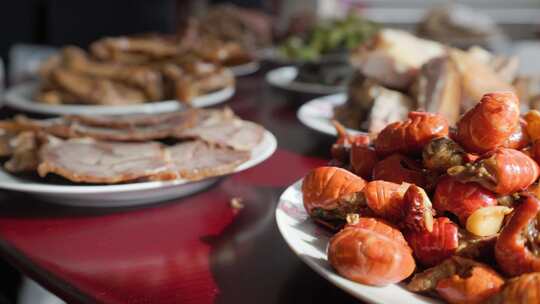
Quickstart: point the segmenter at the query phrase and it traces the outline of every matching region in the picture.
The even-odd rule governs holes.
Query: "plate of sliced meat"
[[[29,112],[52,115],[66,115],[75,114],[98,115],[115,115],[141,113],[151,114],[177,111],[186,108],[186,104],[177,100],[167,100],[133,104],[119,105],[95,105],[73,104],[50,104],[37,101],[34,97],[40,86],[36,81],[13,86],[5,92],[5,103],[10,106],[17,109]],[[205,107],[215,105],[224,102],[233,96],[235,92],[234,86],[229,86],[207,94],[195,97],[189,104],[193,107]]]
[[[188,195],[209,187],[221,177],[248,169],[260,163],[272,155],[278,145],[275,137],[261,126],[239,118],[230,110],[226,108],[209,110],[195,109],[179,112],[156,114],[141,114],[114,116],[67,116],[41,120],[18,116],[14,120],[0,122],[0,156],[9,157],[0,173],[0,188],[34,194],[45,200],[65,205],[104,207],[129,206],[157,202]]]

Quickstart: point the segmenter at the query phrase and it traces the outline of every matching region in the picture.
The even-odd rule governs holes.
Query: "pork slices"
[[[222,111],[215,111],[207,110],[197,116],[197,120],[192,127],[188,128],[177,129],[173,137],[180,139],[199,139],[211,144],[225,147],[229,147],[241,151],[249,151],[262,141],[264,133],[264,128],[254,123],[239,119],[229,108],[224,108]]]
[[[98,140],[117,141],[144,141],[168,138],[178,130],[192,126],[196,119],[195,113],[188,111],[185,112],[176,112],[175,115],[165,115],[158,117],[144,117],[141,115],[136,116],[132,123],[129,122],[131,118],[127,116],[118,116],[109,118],[105,117],[79,116],[71,116],[41,120],[28,118],[23,116],[17,116],[14,120],[24,129],[42,131],[61,138],[69,138],[90,137]]]
[[[42,131],[64,139],[85,137],[89,137],[97,140],[114,141],[142,141],[159,140],[168,138],[185,139],[200,139],[210,144],[242,151],[250,150],[262,141],[264,130],[260,125],[239,119],[230,109],[225,108],[221,110],[209,110],[193,109],[181,112],[158,114],[144,114],[113,116],[68,116],[43,120],[33,119],[22,116],[16,117],[15,122],[24,130]]]
[[[175,112],[155,114],[142,114],[120,115],[105,115],[101,116],[93,115],[71,115],[64,117],[71,122],[77,122],[81,124],[89,126],[119,129],[124,129],[153,126],[160,124],[176,123],[181,127],[188,127],[196,122],[199,115],[202,110],[194,109],[189,109],[181,112]]]
[[[44,145],[41,149],[38,170],[39,175],[43,177],[50,173],[59,175],[71,181],[81,183],[112,184],[145,180],[161,180],[184,179],[193,181],[215,176],[231,173],[239,165],[247,161],[250,157],[250,152],[236,151],[229,148],[213,146],[199,140],[183,142],[169,147],[156,142],[138,143],[128,143],[97,141],[93,139],[85,138],[83,139],[72,139],[64,141],[59,140]]]
[[[169,175],[169,164],[166,158],[166,153],[162,145],[154,142],[144,143],[122,143],[102,142],[91,139],[73,139],[65,141],[60,141],[44,145],[39,153],[41,161],[38,167],[38,174],[43,177],[50,173],[54,173],[74,182],[88,183],[109,184],[132,181],[151,176],[159,177],[159,179],[172,179],[177,176]]]
[[[213,176],[224,175],[232,172],[239,165],[247,161],[250,157],[250,153],[243,151],[237,151],[227,148],[222,148],[210,145],[202,141],[196,140],[178,144],[168,148],[169,157],[174,171],[182,178],[190,180],[198,180]]]

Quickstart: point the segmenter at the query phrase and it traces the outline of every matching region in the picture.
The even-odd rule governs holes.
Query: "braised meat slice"
[[[168,180],[177,179],[198,180],[209,177],[231,173],[236,167],[250,158],[250,152],[236,151],[229,148],[213,146],[199,140],[184,142],[168,147],[156,142],[138,143],[125,143],[102,141],[98,141],[88,138],[80,138],[65,141],[59,140],[52,141],[43,145],[39,151],[39,164],[37,168],[39,175],[43,177],[50,173],[54,173],[74,182],[86,183],[111,184],[134,181],[149,180]]]
[[[101,116],[72,116],[40,120],[36,119],[32,119],[22,116],[18,116],[14,119],[22,128],[32,130],[40,130],[61,138],[68,138],[89,137],[100,140],[123,141],[142,141],[160,139],[170,137],[176,130],[186,128],[192,125],[196,121],[195,112],[186,111],[173,114],[164,114],[164,116],[146,117],[146,115],[138,115],[130,122],[132,116],[115,116],[111,117]]]
[[[196,140],[178,144],[168,148],[168,153],[175,172],[177,172],[180,178],[192,180],[199,180],[207,177],[227,174],[232,172],[236,167],[250,158],[250,153],[243,151],[237,151],[227,148],[223,148],[212,146],[204,142]]]
[[[39,163],[38,151],[42,141],[36,133],[31,131],[25,131],[20,133],[9,141],[9,147],[11,151],[10,159],[4,163],[4,168],[8,171],[14,173],[30,171],[36,170]]]
[[[41,161],[38,167],[38,174],[43,177],[50,173],[55,173],[73,182],[96,183],[110,184],[131,181],[151,176],[159,177],[159,179],[171,179],[177,177],[169,172],[169,164],[166,160],[166,154],[164,148],[161,144],[153,142],[145,143],[123,143],[101,142],[90,139],[72,139],[65,141],[60,141],[44,145],[39,153]]]
[[[182,130],[174,136],[181,139],[188,138],[193,138],[200,139],[206,142],[225,147],[229,147],[241,151],[248,151],[252,149],[261,142],[265,130],[260,126],[254,123],[237,119],[232,119],[230,120],[225,120],[209,124],[201,124],[191,128],[187,128]]]
[[[180,112],[175,112],[155,114],[141,114],[119,115],[105,115],[101,116],[95,115],[72,115],[66,116],[66,119],[70,121],[75,121],[86,125],[93,126],[113,128],[117,128],[119,129],[145,126],[149,126],[166,123],[173,121],[179,123],[180,125],[187,124],[191,121],[194,121],[201,110],[197,109],[190,109]]]
[[[23,130],[43,131],[52,135],[63,138],[71,138],[90,137],[97,140],[118,141],[144,141],[171,138],[182,139],[199,139],[211,144],[243,151],[252,149],[261,142],[264,132],[262,127],[254,123],[244,121],[236,117],[230,109],[226,108],[222,110],[206,110],[194,109],[181,112],[154,115],[146,114],[115,116],[70,116],[42,120],[32,119],[22,116],[18,116],[14,119],[18,127]]]

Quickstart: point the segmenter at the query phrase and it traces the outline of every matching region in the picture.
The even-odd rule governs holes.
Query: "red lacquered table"
[[[277,136],[280,145],[275,154],[263,164],[237,175],[226,178],[207,191],[185,198],[144,207],[115,209],[73,208],[41,202],[34,197],[12,192],[0,192],[0,251],[1,257],[69,303],[329,303],[352,303],[354,299],[321,278],[298,259],[289,249],[279,234],[274,217],[275,206],[282,191],[312,168],[326,163],[332,138],[318,134],[302,126],[296,119],[296,111],[301,102],[307,100],[308,96],[291,96],[271,88],[264,81],[264,71],[254,76],[239,78],[236,96],[228,103],[241,117],[259,122]],[[230,200],[235,197],[243,198],[244,209],[231,209]]]

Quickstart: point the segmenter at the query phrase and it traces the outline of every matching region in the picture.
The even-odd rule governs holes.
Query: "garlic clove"
[[[505,206],[489,206],[487,207],[479,208],[474,212],[467,218],[466,227],[467,231],[475,235],[480,236],[490,236],[494,235],[499,232],[502,226],[503,222],[505,216],[511,213],[513,209]]]

